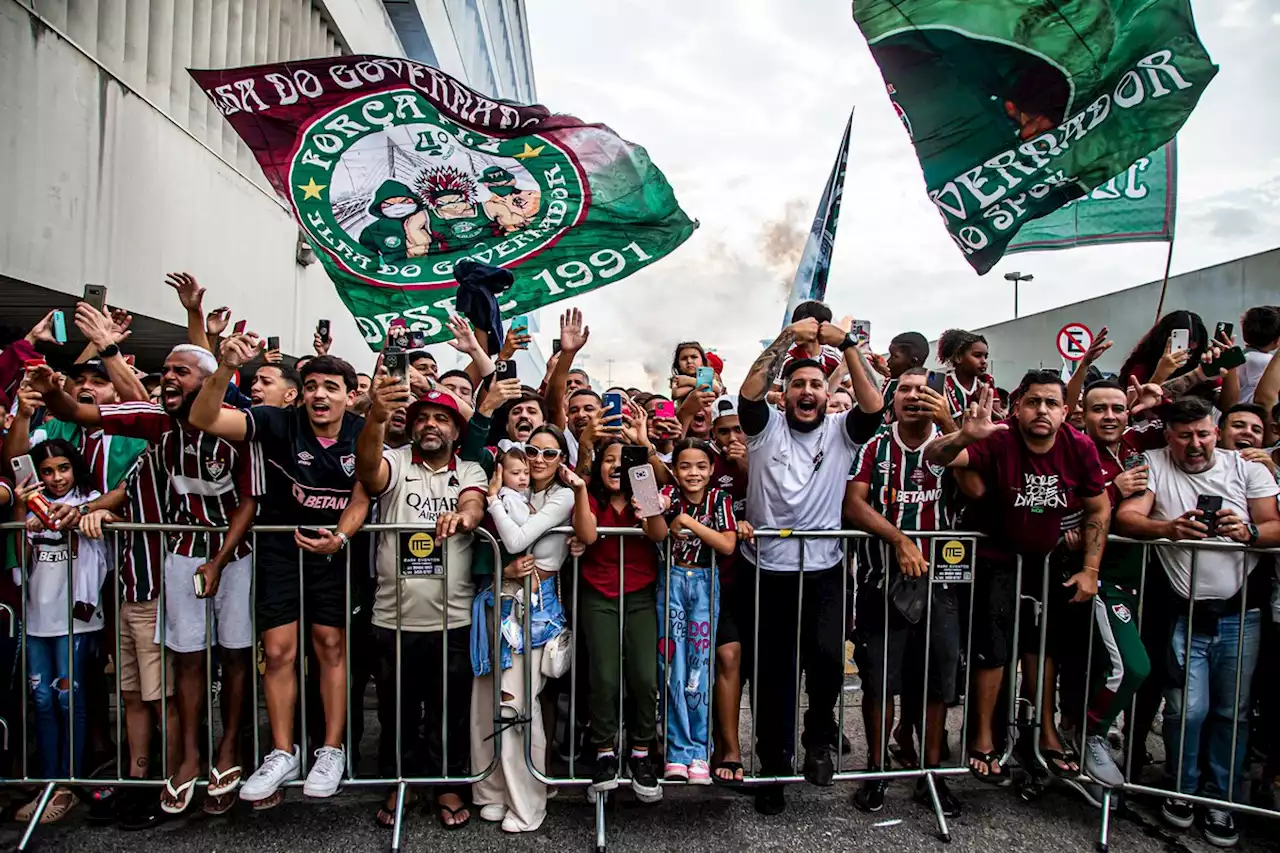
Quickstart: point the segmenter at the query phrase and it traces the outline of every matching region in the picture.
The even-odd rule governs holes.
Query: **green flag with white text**
[[[856,0],[853,13],[884,76],[889,96],[915,147],[928,192],[955,243],[979,274],[989,271],[1022,226],[1090,192],[1173,139],[1217,70],[1197,36],[1188,0]]]
[[[464,257],[508,268],[516,280],[498,299],[504,316],[516,315],[618,281],[669,254],[689,237],[696,225],[679,206],[670,185],[644,149],[622,139],[605,126],[550,112],[546,107],[493,100],[436,69],[411,60],[368,56],[344,56],[229,70],[189,72],[253,152],[271,184],[293,212],[371,348],[378,350],[392,321],[402,319],[431,343],[451,337],[444,324],[456,296],[453,265]]]
[[[1086,196],[1023,226],[1006,249],[1006,254],[1028,251],[1064,249],[1080,246],[1132,242],[1168,242],[1173,240],[1176,216],[1176,149],[1174,141],[1141,158],[1126,170],[1097,187]]]

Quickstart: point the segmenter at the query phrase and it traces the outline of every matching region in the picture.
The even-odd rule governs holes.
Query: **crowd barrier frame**
[[[463,777],[448,777],[449,735],[447,721],[448,697],[448,643],[443,640],[449,630],[447,605],[444,609],[441,649],[441,761],[447,775],[435,777],[406,775],[403,758],[403,624],[402,599],[405,580],[444,582],[447,595],[450,572],[449,548],[442,552],[442,573],[428,577],[411,577],[397,571],[395,646],[396,674],[395,695],[396,699],[395,720],[396,775],[392,776],[356,777],[352,744],[352,668],[351,664],[352,550],[350,546],[337,555],[342,559],[346,583],[345,661],[346,699],[345,737],[347,774],[342,783],[343,788],[377,786],[395,790],[397,794],[390,844],[393,853],[401,850],[405,802],[411,786],[467,785],[489,777],[502,759],[502,737],[512,721],[503,719],[500,595],[494,595],[499,612],[491,618],[491,669],[494,690],[493,757],[486,768]],[[963,690],[960,745],[954,766],[924,767],[926,726],[932,638],[934,561],[929,559],[930,594],[926,597],[920,719],[912,721],[920,732],[919,766],[911,769],[889,769],[887,730],[884,711],[895,698],[888,695],[888,678],[881,679],[879,731],[882,754],[879,770],[845,768],[848,761],[836,743],[834,751],[836,764],[835,782],[842,783],[876,780],[925,780],[937,826],[939,840],[950,841],[951,832],[938,798],[936,779],[969,774],[965,736],[970,722],[972,655],[965,655],[962,677],[957,683]],[[113,779],[77,775],[75,766],[65,779],[32,776],[25,740],[21,756],[22,776],[0,779],[0,785],[42,785],[34,815],[24,831],[17,850],[27,850],[57,786],[110,787],[146,786],[159,789],[170,774],[168,763],[168,707],[169,699],[168,666],[161,665],[160,726],[161,776],[153,779],[131,779],[125,776],[127,744],[123,729],[125,716],[122,696],[120,657],[121,632],[119,620],[115,620],[114,655],[117,663],[114,682],[117,777]],[[801,680],[800,619],[804,603],[804,584],[797,584],[796,600],[797,632],[794,652],[796,701],[794,711],[795,738],[789,775],[763,775],[756,755],[761,600],[759,574],[748,565],[740,568],[739,583],[748,578],[754,580],[753,609],[750,702],[751,721],[748,738],[742,741],[742,752],[750,751],[750,762],[745,762],[742,787],[748,790],[758,786],[804,782],[804,776],[795,772],[801,737]],[[580,557],[572,557],[563,569],[573,571],[572,602],[562,601],[574,639],[570,650],[568,735],[571,739],[567,776],[555,776],[535,766],[531,726],[524,720],[522,742],[526,766],[533,777],[544,784],[568,788],[591,788],[591,777],[578,772],[583,762],[577,754],[580,679],[578,647],[579,609],[582,579]],[[1191,589],[1195,589],[1199,573],[1199,551],[1212,550],[1280,554],[1280,548],[1267,549],[1251,548],[1236,543],[1202,541],[1139,540],[1112,535],[1108,542],[1142,547],[1137,622],[1141,631],[1145,614],[1146,583],[1152,552],[1167,548],[1191,548]],[[800,568],[804,569],[804,543],[814,539],[841,539],[841,626],[848,626],[852,570],[851,542],[876,538],[860,531],[756,530],[756,538],[795,541],[800,551]],[[1021,557],[1017,563],[1012,645],[1014,652],[1004,678],[1013,680],[1012,688],[1006,691],[1009,735],[999,758],[1002,766],[1009,767],[1018,735],[1021,684],[1018,674],[1020,667],[1021,602],[1024,596]],[[1240,663],[1243,659],[1248,601],[1242,594],[1240,604],[1231,757],[1227,799],[1232,812],[1272,818],[1280,817],[1280,812],[1244,803],[1233,802],[1237,789],[1236,747],[1240,724],[1240,699],[1244,686]],[[283,787],[301,787],[307,771],[309,746],[306,679],[307,645],[305,598],[300,595],[299,604],[297,671],[298,688],[295,718],[301,722],[294,736],[302,747],[301,778]],[[1126,737],[1127,756],[1123,763],[1124,785],[1102,790],[1097,847],[1105,853],[1110,845],[1112,799],[1119,794],[1142,794],[1165,798],[1171,791],[1150,786],[1132,778],[1134,742]],[[1031,737],[1030,749],[1043,772],[1049,769],[1039,744],[1046,713],[1053,714],[1056,710],[1043,708],[1049,618],[1040,618],[1038,633],[1039,664],[1034,674],[1035,694],[1029,703],[1033,710],[1030,726],[1021,736]],[[24,693],[21,698],[21,733],[29,741],[32,731],[25,687],[28,683],[26,631],[17,636],[17,624],[27,625],[27,600],[24,592],[19,613],[2,604],[9,637],[20,639],[17,651]],[[216,753],[214,732],[212,635],[213,599],[206,599],[204,712],[207,716],[205,744],[210,765]],[[1081,765],[1081,773],[1068,781],[1078,787],[1091,780],[1083,773],[1084,744],[1093,679],[1095,627],[1090,617],[1085,672],[1084,706],[1079,717],[1078,742],[1074,743]],[[625,565],[621,558],[627,537],[644,537],[644,532],[636,528],[599,528],[600,537],[615,537],[619,548],[619,634],[618,653],[620,671],[622,666],[625,605]],[[206,535],[225,532],[225,528],[191,526],[120,523],[106,526],[104,537],[113,537],[117,546],[119,535],[138,532],[165,534],[192,532]],[[721,607],[714,595],[710,597],[712,631],[707,673],[710,702],[707,731],[708,754],[715,729],[715,683],[716,649],[713,630]],[[262,759],[259,674],[252,662],[248,675],[253,721],[251,726],[254,769]],[[969,554],[974,556],[980,533],[948,530],[940,531],[906,531],[914,539],[926,542],[934,540],[962,540],[971,544]],[[595,830],[594,845],[598,853],[607,850],[606,795],[594,796]],[[1186,745],[1186,702],[1192,678],[1191,667],[1184,666],[1182,690],[1183,703],[1176,779],[1182,779],[1181,759]],[[491,534],[482,529],[475,532],[474,548],[488,547],[494,556],[495,576],[502,571],[500,545]],[[165,642],[164,607],[166,594],[164,572],[158,572],[158,630],[162,649]],[[381,533],[424,530],[421,525],[370,524],[360,530],[379,537]],[[972,648],[975,587],[971,576],[967,582],[970,617],[962,628],[966,635],[964,648]],[[258,639],[256,604],[257,588],[256,547],[253,582],[250,595],[250,608],[255,646]],[[1186,613],[1187,625],[1184,659],[1189,661],[1194,614],[1193,601],[1187,600]],[[247,538],[256,546],[258,533],[292,533],[293,526],[265,526],[252,529]],[[620,678],[617,705],[620,733],[625,725],[625,678]],[[1196,794],[1178,794],[1180,798],[1199,806],[1223,805],[1223,801]],[[1041,573],[1041,601],[1047,601],[1052,581],[1048,557]],[[522,622],[525,648],[532,648],[532,625],[529,608],[524,607]],[[836,710],[838,731],[845,732],[846,694],[841,689]],[[67,719],[74,719],[75,705],[84,691],[80,684],[68,692]],[[531,704],[540,700],[533,692],[533,674],[530,666],[524,666],[525,694]],[[18,550],[25,588],[28,547],[24,536],[17,536]],[[662,636],[670,638],[670,585],[666,600],[658,602],[668,621]],[[659,568],[671,566],[672,542],[669,537],[662,545],[665,557]],[[118,607],[121,595],[121,578],[116,571],[111,589]],[[1124,711],[1128,729],[1137,705],[1136,694]],[[531,601],[533,577],[523,578],[524,601]],[[0,731],[6,750],[9,739],[9,721],[0,719]],[[298,552],[298,584],[304,583],[303,551]],[[70,754],[75,756],[75,726],[68,727]],[[664,713],[660,722],[663,743],[667,742],[668,720]],[[884,631],[889,632],[888,596],[882,595],[885,608]],[[394,537],[396,566],[401,566],[399,537]],[[573,534],[572,528],[559,527],[545,535]],[[21,530],[21,523],[4,523],[0,529]],[[627,781],[624,760],[619,770],[619,781]],[[208,787],[208,777],[198,776],[197,787]],[[373,582],[377,582],[376,562],[369,563]],[[72,672],[72,648],[68,643],[68,672]],[[887,670],[888,642],[884,643],[884,669]],[[73,619],[72,602],[68,599],[68,623]],[[513,658],[513,667],[526,658],[518,653]],[[663,781],[659,772],[660,782],[664,787],[683,783]],[[707,571],[708,582],[713,582],[717,572]],[[68,565],[68,588],[71,588],[71,569]],[[659,678],[660,697],[666,688]],[[905,709],[894,716],[905,719]],[[370,548],[370,561],[377,561]],[[902,696],[908,691],[904,680]],[[500,582],[494,592],[500,592]]]

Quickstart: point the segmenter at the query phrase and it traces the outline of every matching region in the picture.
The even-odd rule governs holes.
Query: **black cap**
[[[73,365],[67,372],[68,377],[77,377],[89,372],[95,373],[101,377],[109,379],[110,375],[102,360],[98,358],[94,358]]]

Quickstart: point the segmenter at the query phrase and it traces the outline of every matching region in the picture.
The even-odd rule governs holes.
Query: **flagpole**
[[[1163,306],[1165,299],[1170,273],[1174,241],[1173,237],[1171,236],[1168,249],[1166,263],[1155,320],[1158,322],[1163,312]]]

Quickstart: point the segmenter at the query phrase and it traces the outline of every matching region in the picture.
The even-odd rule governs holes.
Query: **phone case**
[[[35,467],[29,455],[22,455],[11,460],[11,465],[15,475],[15,484],[20,485],[28,480],[33,480],[37,477]]]
[[[709,388],[713,387],[714,383],[714,370],[710,367],[701,367],[697,369],[695,381],[697,386]]]
[[[669,401],[661,401],[655,406],[654,415],[657,418],[662,418],[673,419],[676,417],[674,403]]]
[[[615,415],[621,415],[623,405],[621,396],[616,393],[606,393],[603,399],[604,407],[603,416],[607,417]]]
[[[193,584],[196,597],[201,598],[205,597],[205,580],[203,575],[197,573],[193,575]]]
[[[52,318],[53,332],[56,341],[60,343],[66,343],[67,339],[66,334],[65,314],[60,310],[56,310],[53,314]]]
[[[633,495],[640,509],[640,517],[645,518],[661,515],[661,503],[659,493],[652,466],[646,463],[629,470],[629,477],[632,487]]]

